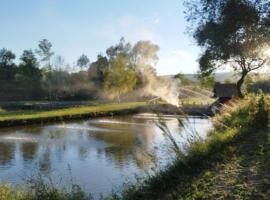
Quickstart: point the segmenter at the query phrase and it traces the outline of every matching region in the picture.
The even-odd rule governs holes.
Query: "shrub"
[[[268,128],[269,118],[269,106],[264,94],[263,93],[261,90],[259,96],[257,99],[255,109],[253,113],[251,113],[252,117],[252,124],[253,124],[255,128],[260,129],[266,129]]]

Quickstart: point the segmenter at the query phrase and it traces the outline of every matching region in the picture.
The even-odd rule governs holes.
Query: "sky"
[[[101,53],[105,54],[105,50],[110,46],[116,44],[122,37],[134,44],[137,40],[150,40],[154,43],[160,45],[159,57],[159,61],[156,68],[159,75],[164,75],[180,73],[196,73],[198,69],[197,59],[199,55],[200,49],[196,46],[195,42],[190,35],[186,34],[186,23],[183,11],[183,0],[134,0],[130,1],[124,0],[0,0],[0,22],[1,26],[0,35],[0,48],[6,48],[12,50],[18,56],[26,49],[36,49],[39,41],[46,38],[53,44],[53,49],[56,54],[63,56],[66,62],[71,64],[78,59],[81,54],[85,54],[89,57],[91,61],[95,61],[97,54]]]

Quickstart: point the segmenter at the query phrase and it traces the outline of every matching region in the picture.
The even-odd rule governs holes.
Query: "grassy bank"
[[[268,106],[263,97],[258,98],[253,96],[246,100],[242,100],[229,107],[224,109],[222,113],[214,118],[215,126],[214,130],[210,132],[207,140],[198,142],[192,144],[187,156],[183,156],[172,165],[166,169],[158,173],[135,185],[128,185],[120,195],[114,195],[113,199],[174,199],[249,199],[253,199],[257,196],[267,199],[265,194],[269,194],[270,190],[269,163],[264,160],[269,158],[270,150],[268,142],[269,134],[267,129],[268,119]],[[233,177],[227,176],[228,169],[237,175]],[[236,164],[243,160],[243,166]],[[253,176],[247,172],[254,170]],[[261,153],[261,157],[253,156]],[[264,171],[258,171],[264,167]],[[259,166],[258,162],[262,163]]]
[[[83,106],[73,107],[62,109],[56,109],[48,111],[23,110],[11,110],[11,111],[0,109],[0,127],[14,126],[19,125],[25,125],[37,123],[44,123],[58,121],[73,119],[78,119],[88,117],[94,117],[129,112],[135,112],[139,108],[148,105],[144,102],[134,102],[130,103],[120,103],[102,104],[90,106]]]
[[[21,102],[17,103],[13,102],[14,103],[9,103],[1,108],[0,106],[0,127],[10,127],[14,126],[53,122],[69,120],[87,118],[107,116],[125,114],[131,114],[139,112],[150,112],[168,114],[181,114],[184,112],[189,115],[210,115],[207,105],[197,105],[193,104],[182,106],[181,110],[174,106],[161,102],[157,104],[150,104],[146,102],[113,103],[99,104],[91,102],[93,105],[83,105],[86,104],[90,104],[90,102],[53,102],[51,106],[49,102],[33,102],[29,103]]]

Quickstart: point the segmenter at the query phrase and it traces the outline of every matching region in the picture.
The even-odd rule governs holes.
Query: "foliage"
[[[260,89],[261,90],[265,93],[268,94],[270,93],[270,80],[268,79],[261,79],[257,80],[252,80],[248,81],[245,83],[247,91],[247,92],[252,93],[258,93]],[[247,80],[249,80],[248,78]]]
[[[45,66],[44,64],[45,71],[46,70],[50,71],[51,70],[51,66],[50,61],[51,57],[55,54],[54,53],[52,50],[52,46],[51,42],[50,42],[46,39],[44,39],[40,41],[38,45],[38,49],[36,51],[40,58],[41,63],[42,62],[44,62]]]
[[[131,67],[135,69],[137,77],[137,87],[144,87],[148,85],[148,83],[156,79],[156,72],[154,67],[156,64],[158,60],[158,56],[159,46],[154,44],[149,41],[139,41],[134,45],[130,54],[130,63]]]
[[[208,76],[199,75],[199,78],[198,76],[200,83],[201,87],[209,89],[213,89],[215,82],[215,77],[210,75]]]
[[[37,59],[34,54],[32,50],[25,50],[20,58],[22,62],[20,64],[17,71],[16,78],[18,84],[17,89],[20,91],[25,92],[31,94],[33,100],[35,96],[39,96],[39,92],[41,91],[41,83],[42,75],[40,69],[38,68],[38,64]]]
[[[106,51],[108,57],[110,61],[111,61],[117,57],[119,55],[120,55],[126,58],[127,60],[130,54],[131,48],[131,44],[127,42],[126,42],[124,37],[123,36],[120,40],[120,42],[114,46],[109,47]]]
[[[110,92],[111,96],[113,97],[117,97],[119,102],[120,102],[120,97],[121,95],[126,93],[133,89],[136,83],[136,74],[134,70],[128,67],[128,63],[126,58],[125,57],[121,55],[117,55],[117,57],[112,61],[110,69],[107,71],[105,79],[105,89]]]
[[[0,185],[0,199],[3,200],[40,200],[38,199],[47,200],[91,200],[93,199],[91,195],[88,195],[83,192],[80,186],[73,184],[72,185],[70,190],[62,189],[56,187],[52,185],[48,185],[48,184],[44,182],[46,181],[40,178],[35,180],[31,180],[26,184],[28,188],[21,189],[17,188],[11,188],[10,184],[6,184]]]
[[[107,87],[110,96],[119,96],[135,89],[139,89],[148,84],[147,78],[150,73],[152,78],[157,76],[153,67],[158,60],[157,53],[159,47],[149,41],[140,41],[133,45],[125,41],[122,37],[120,42],[110,47],[106,51],[106,55],[98,54],[96,61],[90,63],[89,58],[84,54],[81,55],[73,67],[66,63],[61,55],[55,55],[52,49],[52,43],[45,39],[40,41],[38,47],[35,51],[29,50],[25,50],[21,56],[21,61],[18,65],[14,62],[16,55],[5,48],[0,50],[0,100],[3,101],[17,100],[15,101],[34,100],[85,100],[101,98],[108,99],[108,94],[103,91],[105,87],[105,78],[107,78]],[[125,59],[125,66],[116,67],[119,57]],[[113,80],[108,78],[117,78],[121,77],[123,78],[116,80],[118,86],[112,83]],[[111,72],[119,70],[119,76]],[[120,80],[122,85],[119,91],[115,88],[119,88]],[[81,67],[79,72],[77,66]]]
[[[190,1],[186,1],[187,9],[187,18],[190,22],[193,35],[197,42],[204,50],[204,51],[199,60],[200,65],[200,69],[203,75],[208,75],[217,69],[225,65],[232,67],[236,71],[241,71],[241,77],[236,84],[241,95],[241,87],[247,74],[252,71],[257,70],[266,65],[269,60],[269,56],[264,53],[269,47],[270,31],[270,18],[267,9],[269,5],[268,1],[246,0],[220,0],[214,1],[210,0],[194,0]]]
[[[97,61],[96,61],[92,63],[91,64],[88,70],[88,78],[89,80],[97,83],[103,85],[105,78],[106,71],[107,71],[109,67],[109,63],[107,57],[103,56],[100,53],[97,57]]]
[[[84,54],[83,54],[78,58],[77,63],[78,67],[79,66],[81,70],[84,68],[86,68],[90,61],[88,57]]]
[[[265,97],[261,90],[258,99],[257,104],[253,113],[252,114],[254,126],[258,129],[266,129],[268,128],[269,118],[269,105]]]

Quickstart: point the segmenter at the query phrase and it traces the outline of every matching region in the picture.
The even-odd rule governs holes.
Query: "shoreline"
[[[105,104],[84,106],[72,107],[60,109],[55,109],[47,111],[45,110],[31,113],[11,114],[7,112],[7,116],[0,116],[0,128],[8,128],[24,126],[31,125],[41,125],[53,123],[58,122],[65,122],[82,119],[102,117],[118,115],[125,115],[143,113],[147,112],[152,113],[156,113],[178,115],[204,116],[211,116],[211,113],[207,113],[207,106],[187,106],[180,108],[171,105],[165,104],[149,104],[145,102],[134,102],[130,103],[125,103]]]

